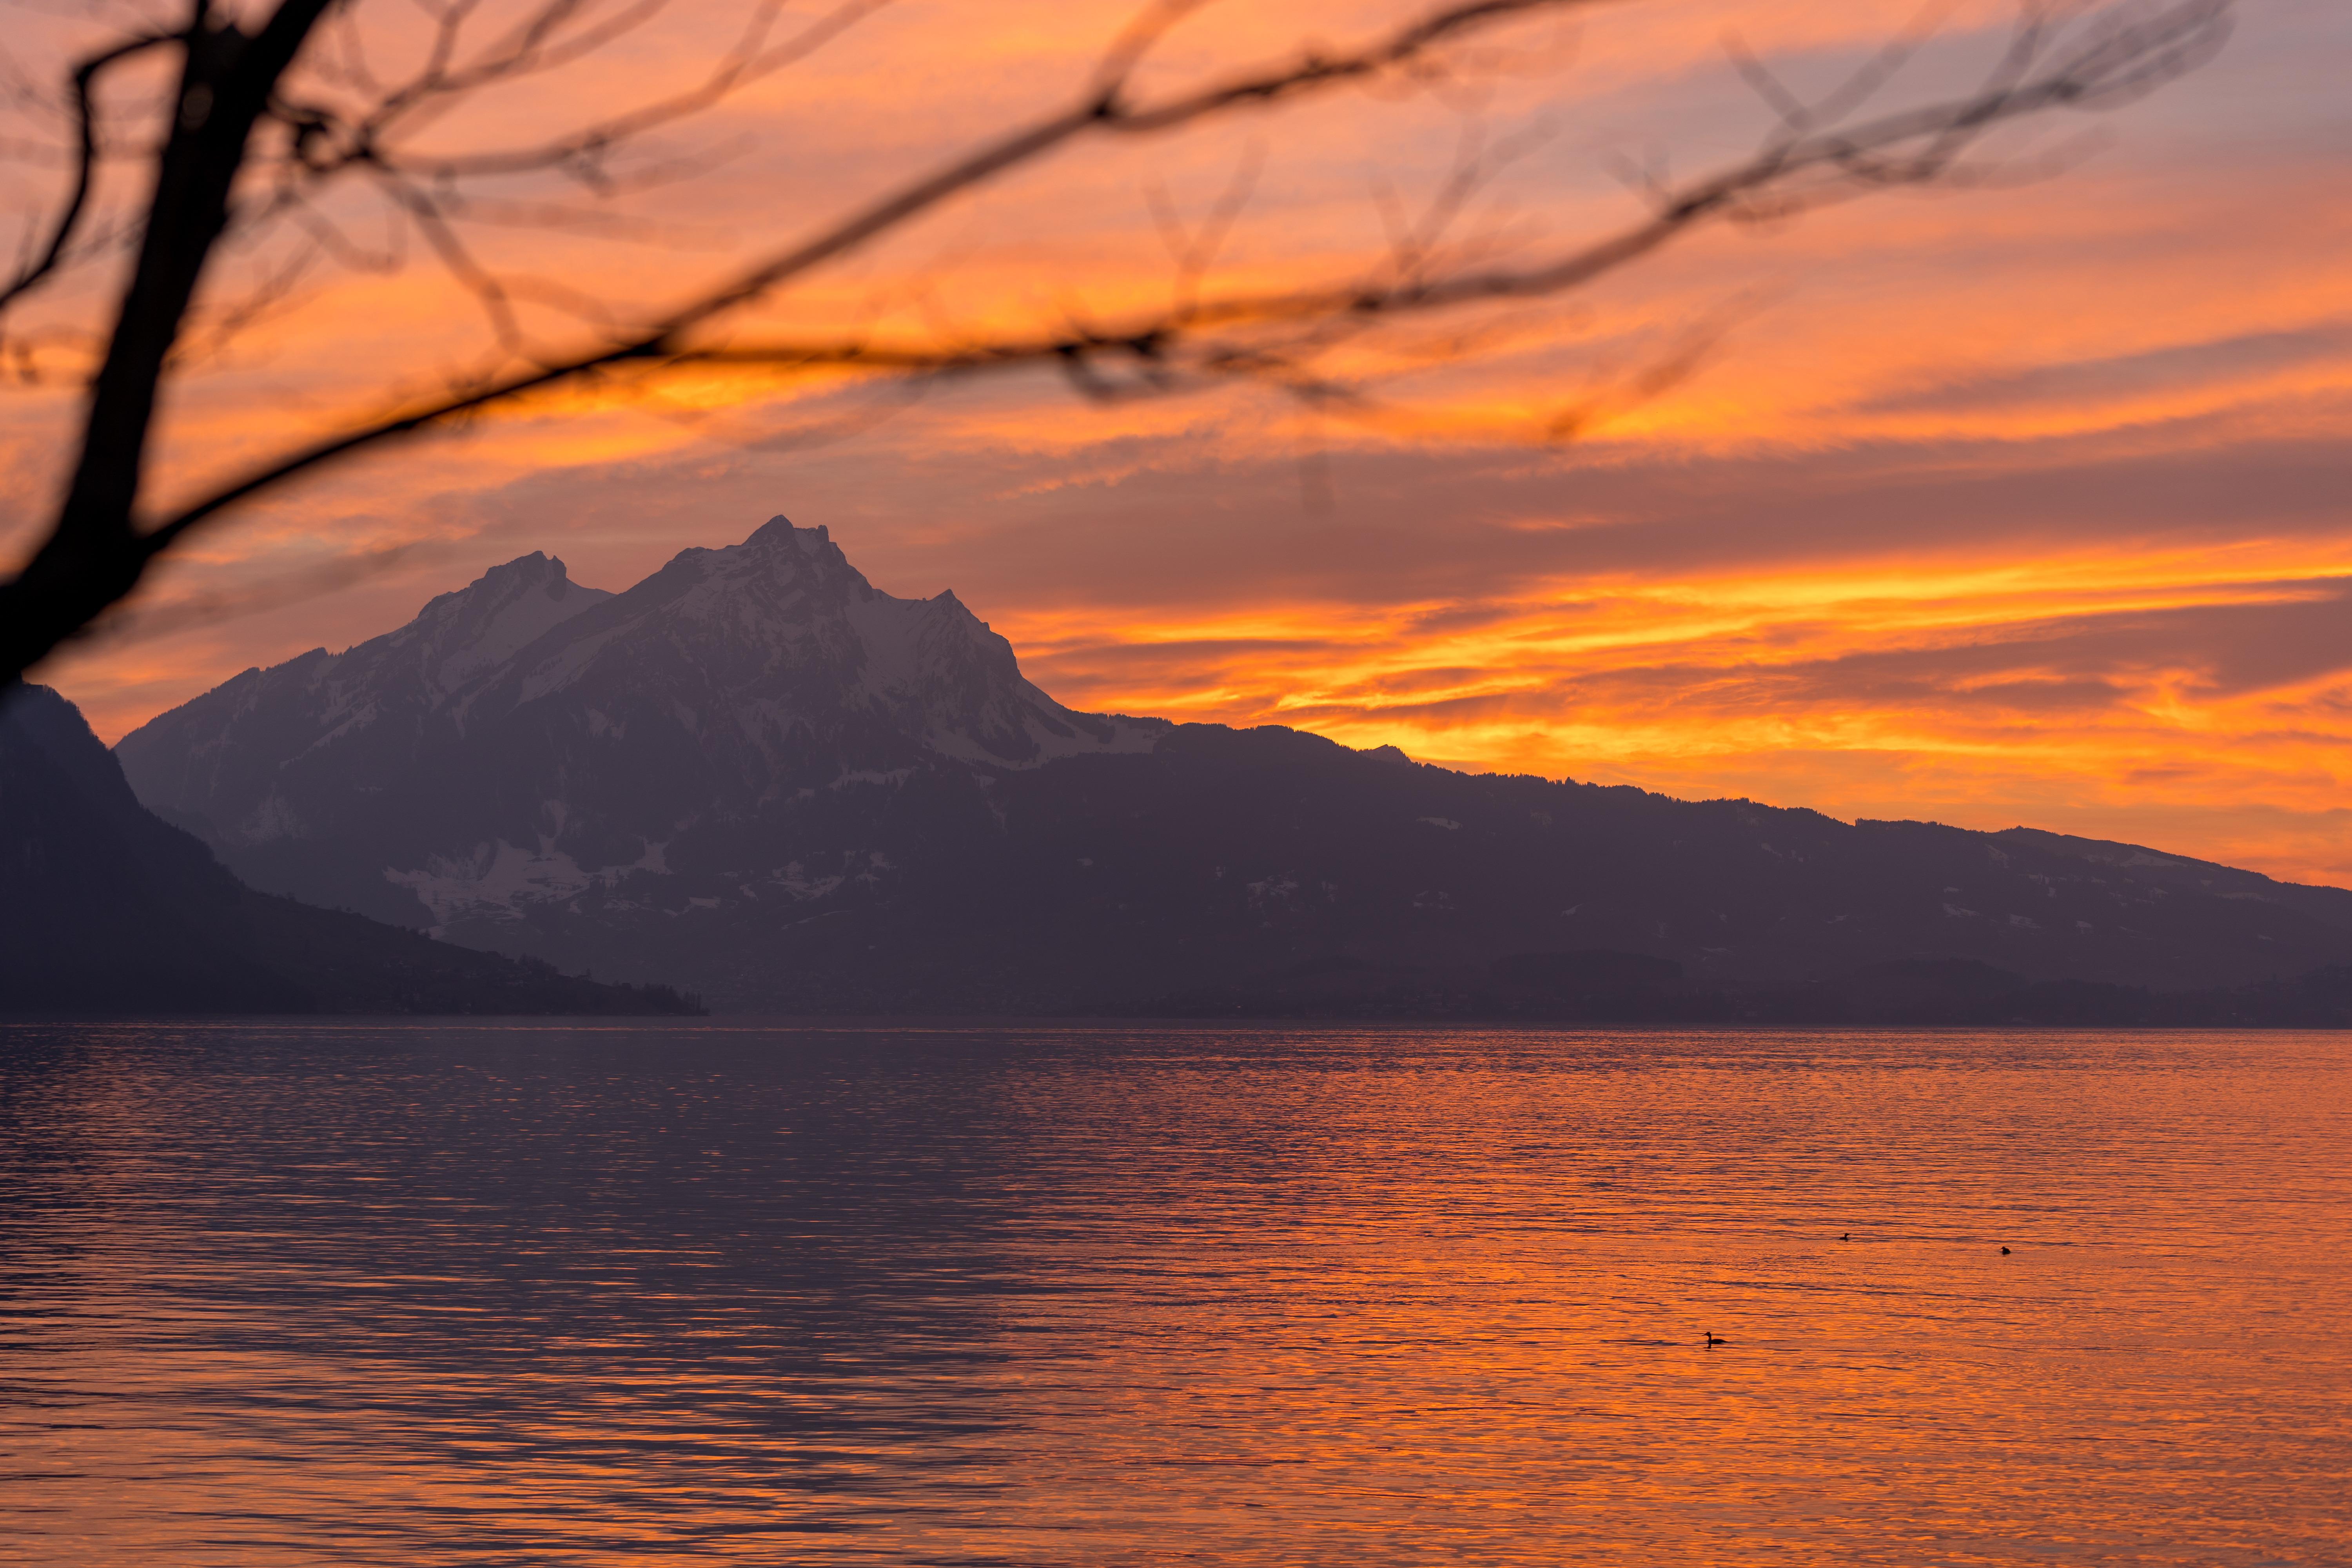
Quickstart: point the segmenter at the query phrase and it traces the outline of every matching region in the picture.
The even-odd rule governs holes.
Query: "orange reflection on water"
[[[1493,1563],[2113,1561],[2187,1568],[2242,1557],[2317,1567],[2340,1546],[2352,1355],[2344,1274],[2352,1059],[2334,1035],[1021,1028],[815,1031],[717,1020],[649,1029],[547,1023],[14,1028],[0,1064],[0,1286],[12,1300],[20,1416],[0,1429],[0,1521],[44,1564],[576,1562]]]

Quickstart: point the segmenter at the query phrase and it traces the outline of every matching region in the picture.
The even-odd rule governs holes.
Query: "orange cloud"
[[[1884,815],[2134,837],[2303,878],[2352,879],[2342,620],[2352,549],[2340,454],[2352,425],[2352,207],[2312,198],[2336,180],[2340,128],[2321,110],[2352,47],[2341,8],[2286,3],[2252,12],[2221,62],[2100,127],[2112,146],[2060,177],[2004,189],[1858,202],[1769,232],[1712,231],[1568,302],[1481,317],[1468,354],[1433,353],[1424,323],[1352,344],[1330,361],[1387,411],[1338,419],[1263,390],[1092,406],[1046,374],[939,390],[904,408],[866,388],[711,371],[659,390],[574,390],[305,482],[200,540],[149,595],[191,612],[170,635],[74,649],[47,670],[111,735],[252,664],[388,629],[431,594],[523,550],[561,551],[583,582],[623,587],[681,547],[736,538],[772,511],[825,523],[885,588],[955,589],[1013,637],[1037,679],[1069,702],[1232,722],[1285,722],[1444,761]],[[1552,243],[1636,215],[1622,163],[1691,171],[1739,156],[1770,123],[1722,52],[1732,28],[1801,91],[1825,88],[1916,14],[1912,4],[1670,3],[1597,7],[1465,96],[1355,94],[1162,144],[1085,146],[976,195],[748,316],[742,333],[1015,330],[1153,307],[1177,285],[1152,200],[1196,222],[1254,156],[1257,191],[1202,286],[1261,290],[1349,274],[1390,244],[1383,204],[1416,211],[1447,178],[1473,123],[1494,143],[1544,124],[1466,229]],[[1071,91],[1130,7],[1024,3],[975,9],[897,7],[721,112],[703,142],[728,157],[637,204],[661,245],[520,227],[471,230],[483,259],[643,313]],[[182,492],[384,395],[463,369],[485,343],[482,312],[447,277],[419,262],[390,279],[328,271],[172,402],[164,488]],[[683,80],[715,47],[714,12],[692,7],[646,36],[643,50],[498,100],[434,132],[450,144],[520,135],[663,71]],[[1150,86],[1369,31],[1393,7],[1336,3],[1210,9],[1172,34]],[[16,392],[0,437],[0,552],[24,550],[56,485],[76,400],[65,382]],[[1923,81],[1959,83],[1997,42],[2011,7],[1965,4]],[[1638,395],[1643,373],[1705,340],[1692,375]],[[1601,414],[1564,450],[1529,437],[1577,407]],[[586,330],[543,302],[521,307],[531,330],[559,339]]]
[[[1362,746],[1389,743],[1454,766],[1646,784],[1675,793],[1799,800],[1842,816],[1923,816],[1999,828],[2030,816],[2079,827],[2151,822],[2202,848],[2304,880],[2340,879],[2352,871],[2344,791],[2352,784],[2352,649],[2339,636],[2352,605],[2352,538],[2331,548],[2252,543],[2225,559],[2096,557],[2034,563],[1856,566],[1831,573],[1573,586],[1533,603],[1395,605],[1338,636],[1316,609],[1108,626],[1078,616],[1024,618],[1007,627],[1047,685],[1098,705],[1242,723],[1286,722]]]

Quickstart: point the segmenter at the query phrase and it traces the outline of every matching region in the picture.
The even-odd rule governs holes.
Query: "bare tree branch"
[[[1550,297],[1580,287],[1643,257],[1708,219],[1751,216],[1749,204],[1772,195],[1775,214],[1870,188],[1936,179],[1958,151],[1954,126],[1979,134],[1994,125],[2112,90],[2117,75],[2138,72],[2147,50],[2188,47],[2188,32],[2223,10],[2218,0],[2204,0],[2169,12],[2179,26],[2143,33],[2131,50],[2106,42],[2066,56],[2045,76],[2018,84],[2004,71],[1985,92],[1773,147],[1732,168],[1664,193],[1651,218],[1601,240],[1527,266],[1471,270],[1433,279],[1408,270],[1391,281],[1200,301],[1102,328],[981,341],[946,348],[898,348],[860,340],[704,347],[680,345],[685,331],[1018,161],[1120,111],[1097,104],[1052,119],[933,177],[684,310],[634,342],[511,376],[440,401],[404,409],[265,468],[163,521],[149,537],[162,545],[233,503],[329,458],[593,372],[623,370],[635,363],[768,365],[796,374],[834,369],[956,376],[1045,363],[1070,370],[1112,355],[1164,376],[1179,343],[1224,329],[1422,314],[1484,301]],[[1198,356],[1193,368],[1216,378],[1261,376],[1291,362],[1265,349],[1226,344]],[[1261,79],[1187,99],[1192,118],[1293,89]],[[1297,73],[1325,84],[1351,79],[1352,59],[1310,60]],[[1110,395],[1114,384],[1097,378],[1079,384],[1095,395]],[[1926,148],[1906,158],[1893,153],[1924,141]],[[1394,48],[1391,42],[1355,59]]]
[[[1352,49],[1318,52],[1153,100],[1132,97],[1131,83],[1154,47],[1201,0],[1160,0],[1119,36],[1078,100],[915,180],[632,330],[614,327],[585,296],[549,279],[502,279],[477,262],[451,224],[467,210],[452,182],[462,176],[561,169],[593,183],[614,144],[709,104],[829,40],[885,0],[846,0],[782,44],[770,44],[777,0],[761,0],[730,53],[693,89],[530,150],[420,160],[383,145],[391,127],[428,118],[466,92],[581,57],[653,16],[662,0],[642,0],[596,20],[582,0],[548,0],[485,48],[463,58],[463,31],[479,0],[420,0],[436,27],[425,64],[356,122],[279,95],[285,68],[334,0],[282,0],[250,40],[192,0],[177,120],[162,154],[139,261],[92,392],[84,447],[55,531],[23,575],[0,587],[0,657],[20,670],[130,591],[150,560],[236,504],[338,458],[572,383],[643,393],[653,377],[705,367],[765,366],[781,380],[843,374],[899,378],[912,395],[932,382],[1030,366],[1055,367],[1087,397],[1115,398],[1236,380],[1272,384],[1312,407],[1365,411],[1362,390],[1319,365],[1377,325],[1499,302],[1554,300],[1634,262],[1706,223],[1774,219],[1877,189],[1952,179],[1963,155],[1997,127],[2061,110],[2106,109],[2158,87],[2209,58],[2226,35],[2231,0],[2127,0],[2072,37],[2030,11],[1977,91],[1844,125],[1918,46],[1923,20],[1825,98],[1808,105],[1748,60],[1740,68],[1776,110],[1778,127],[1752,156],[1697,179],[1655,183],[1649,215],[1610,236],[1539,253],[1494,236],[1467,246],[1445,239],[1501,159],[1473,141],[1415,221],[1397,220],[1387,258],[1360,274],[1290,290],[1213,294],[1202,284],[1256,177],[1253,156],[1194,232],[1170,210],[1159,213],[1179,272],[1166,307],[1036,332],[768,342],[714,342],[719,323],[968,192],[1083,139],[1150,137],[1352,86],[1448,80],[1445,51],[1514,20],[1581,11],[1598,0],[1464,0],[1442,5]],[[154,395],[208,256],[232,217],[228,194],[262,119],[286,126],[294,179],[250,211],[291,213],[324,252],[363,256],[301,197],[301,181],[364,168],[488,314],[504,356],[465,381],[272,458],[141,531],[132,522]],[[602,341],[558,355],[525,345],[511,300],[525,294],[604,326]],[[1686,374],[1713,337],[1705,332],[1625,384],[1643,395]],[[339,27],[325,52],[345,80],[373,82],[355,34]],[[1551,437],[1573,435],[1597,406],[1590,400],[1549,422]]]
[[[168,36],[147,35],[125,41],[82,61],[71,77],[78,138],[72,187],[59,211],[47,245],[0,288],[0,313],[56,272],[86,211],[100,152],[93,93],[98,77],[110,66],[172,40]]]
[[[184,58],[170,137],[160,158],[138,258],[89,396],[80,451],[55,528],[29,564],[0,591],[0,654],[16,674],[63,635],[131,592],[154,552],[133,522],[159,388],[203,270],[228,220],[230,189],[245,161],[247,141],[277,82],[331,0],[284,0],[250,38],[231,23],[215,26],[205,0],[192,0],[181,39]]]
[[[1087,133],[1162,133],[1227,111],[1337,88],[1412,61],[1445,41],[1530,12],[1594,4],[1598,0],[1475,0],[1418,18],[1357,51],[1327,57],[1312,54],[1288,67],[1248,75],[1158,105],[1129,108],[1122,102],[1127,81],[1164,27],[1121,40],[1092,91],[1073,107],[999,141],[866,208],[825,233],[766,261],[675,312],[629,341],[489,381],[463,393],[400,410],[266,466],[162,521],[144,539],[157,552],[226,508],[333,458],[575,378],[647,361],[717,363],[716,352],[695,353],[684,341],[693,329],[764,296],[785,282],[847,253],[962,193]],[[1113,342],[1078,334],[1055,338],[1043,353],[1023,344],[977,348],[926,369],[963,371],[1049,359],[1069,365]],[[859,350],[852,348],[769,354],[765,362],[806,366],[860,363]],[[910,368],[886,357],[864,363],[884,369]],[[1160,13],[1171,16],[1190,7],[1170,5]]]
[[[467,175],[511,174],[551,168],[581,169],[617,145],[712,107],[745,87],[803,60],[887,5],[891,0],[844,0],[782,44],[769,47],[766,40],[783,7],[782,0],[762,0],[739,40],[702,81],[684,91],[596,122],[538,146],[455,155],[405,158],[383,146],[384,138],[429,98],[445,107],[480,87],[553,66],[552,57],[534,58],[522,52],[488,58],[463,72],[420,80],[392,97],[355,130],[351,159],[393,163],[425,178],[445,179]],[[623,13],[633,27],[660,7],[654,0]],[[600,47],[625,29],[616,27],[589,47]]]

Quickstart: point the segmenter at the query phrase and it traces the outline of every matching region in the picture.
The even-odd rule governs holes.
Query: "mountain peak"
[[[537,551],[489,567],[481,575],[464,587],[435,595],[419,611],[415,620],[439,622],[465,613],[466,608],[485,599],[509,601],[536,588],[552,598],[561,598],[571,585],[564,562]]]
[[[784,514],[777,514],[752,532],[743,542],[747,545],[764,545],[772,547],[782,544],[790,544],[803,549],[803,541],[812,541],[820,546],[830,542],[827,526],[821,524],[807,530],[797,528]]]
[[[747,554],[770,563],[782,563],[787,570],[804,563],[823,572],[845,574],[860,586],[871,591],[866,579],[849,562],[842,547],[831,541],[825,525],[804,529],[795,526],[781,513],[747,536],[740,544],[712,552],[720,557]]]
[[[613,595],[573,584],[562,559],[534,552],[490,568],[470,585],[431,599],[410,626],[389,635],[418,648],[431,685],[446,694],[501,662],[556,626]]]
[[[409,625],[332,657],[320,654],[243,676],[125,736],[117,753],[142,799],[195,822],[258,884],[415,921],[418,899],[443,925],[468,909],[520,911],[750,842],[784,866],[851,784],[879,780],[976,793],[997,775],[1080,752],[1150,751],[1164,725],[1071,712],[1024,678],[1012,647],[950,594],[907,600],[876,590],[822,527],[805,530],[777,515],[733,546],[684,549],[646,579],[617,595],[572,584],[562,561],[535,551],[493,567],[464,588],[435,597]]]

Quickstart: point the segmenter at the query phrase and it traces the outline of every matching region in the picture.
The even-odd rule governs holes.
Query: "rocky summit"
[[[950,594],[912,601],[877,591],[825,534],[775,519],[732,548],[688,550],[625,594],[572,584],[562,563],[536,553],[498,567],[383,637],[244,674],[124,738],[117,753],[142,801],[204,838],[252,885],[611,979],[666,981],[735,1012],[1351,1009],[1634,1016],[1653,1004],[1717,1008],[1812,985],[1783,1016],[1994,1016],[2021,987],[2087,984],[2176,990],[2268,984],[2352,961],[2352,895],[2142,849],[2019,829],[1993,835],[1917,822],[1849,822],[1742,801],[1684,802],[1629,788],[1461,773],[1274,727],[1246,731],[1069,711],[1022,677],[1013,649]]]
[[[252,669],[124,737],[116,752],[142,802],[204,837],[251,884],[493,944],[553,909],[619,921],[669,912],[656,891],[719,874],[730,901],[793,908],[854,879],[879,881],[892,863],[878,848],[844,855],[828,835],[844,792],[905,794],[916,779],[945,774],[968,793],[1001,774],[1079,753],[1145,750],[1164,725],[1072,713],[1022,678],[1012,648],[952,595],[905,600],[877,591],[826,535],[776,518],[732,548],[688,550],[623,595],[573,584],[562,562],[535,552],[495,568],[464,589],[433,599],[408,626],[335,655],[321,647],[272,669]]]

